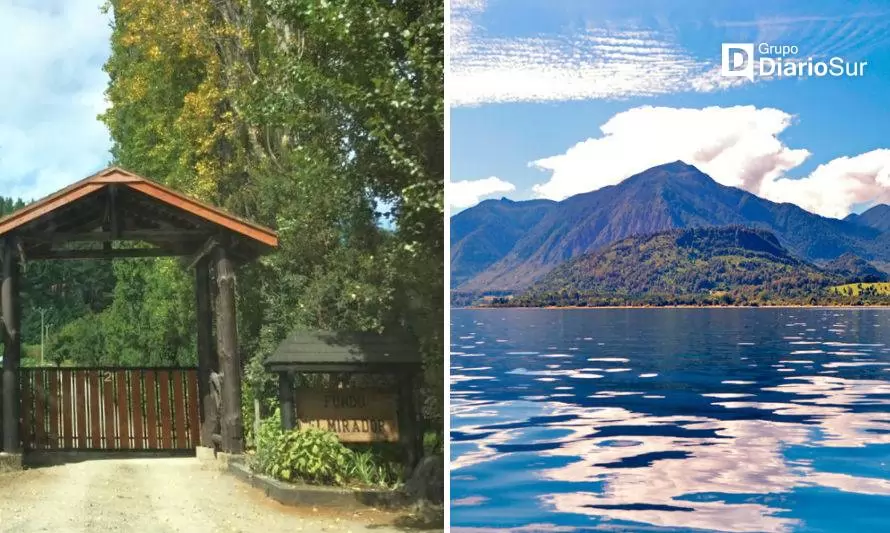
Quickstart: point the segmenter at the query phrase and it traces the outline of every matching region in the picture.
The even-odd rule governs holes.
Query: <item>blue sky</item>
[[[0,33],[4,38],[4,46],[0,48],[0,178],[0,195],[36,199],[88,175],[108,164],[110,141],[106,128],[95,117],[107,107],[103,96],[108,78],[101,68],[109,54],[109,16],[101,13],[101,0],[42,0],[38,2],[19,0],[0,1]]]
[[[451,108],[451,174],[448,195],[452,213],[489,197],[560,199],[615,183],[650,166],[679,159],[695,164],[723,184],[737,186],[772,200],[792,202],[822,215],[840,217],[878,203],[890,203],[890,18],[890,2],[745,2],[606,0],[458,0],[452,2],[450,71],[446,89]],[[781,78],[758,75],[753,81],[720,76],[721,46],[723,42],[797,46],[797,54],[785,59],[827,61],[835,56],[848,63],[868,62],[860,76]]]

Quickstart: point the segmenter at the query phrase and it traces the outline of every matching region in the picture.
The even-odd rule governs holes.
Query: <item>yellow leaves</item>
[[[198,198],[207,201],[214,199],[217,193],[216,183],[222,173],[218,163],[203,160],[197,162],[195,166],[195,182],[191,193]]]
[[[233,175],[241,141],[237,139],[240,117],[233,113],[225,82],[244,75],[231,57],[219,55],[232,51],[236,55],[253,45],[247,30],[225,22],[213,0],[118,0],[115,4],[115,29],[112,46],[112,83],[107,92],[115,110],[138,109],[141,123],[131,123],[111,131],[117,144],[129,144],[149,166],[158,164],[172,185],[205,200],[217,201],[219,182]],[[134,134],[145,144],[136,149]],[[130,139],[117,138],[124,135]]]
[[[116,81],[116,94],[126,94],[128,99],[134,101],[139,101],[144,99],[148,93],[149,85],[148,80],[144,77],[134,73],[134,75]]]
[[[194,58],[198,59],[207,58],[213,55],[212,40],[207,33],[210,4],[209,0],[182,3],[165,0],[131,0],[120,2],[115,11],[118,33],[118,40],[124,47],[142,49],[150,60],[159,60],[164,54],[185,59]]]
[[[220,86],[218,76],[208,76],[202,83],[184,97],[182,109],[176,121],[176,126],[188,144],[188,160],[194,170],[194,180],[185,186],[189,193],[204,200],[215,201],[217,194],[217,183],[229,170],[218,152],[221,140],[231,139],[235,130],[234,124],[235,116],[229,111],[221,112],[226,106],[226,93]]]

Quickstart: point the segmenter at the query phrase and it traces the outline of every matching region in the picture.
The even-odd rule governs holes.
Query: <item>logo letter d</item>
[[[752,81],[754,76],[754,47],[753,43],[722,43],[721,68],[721,75],[725,77],[744,77]]]

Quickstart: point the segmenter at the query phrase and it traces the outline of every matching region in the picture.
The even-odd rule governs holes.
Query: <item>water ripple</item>
[[[884,335],[890,321],[890,311],[806,309],[732,310],[454,311],[452,337],[475,343],[452,354],[452,525],[456,531],[570,531],[597,529],[628,531],[787,531],[890,530],[890,391],[890,361]],[[500,350],[487,348],[473,366],[458,362],[486,346],[498,346]],[[583,357],[574,357],[572,344],[586,341]],[[829,347],[826,352],[806,345]],[[603,368],[585,367],[591,361]],[[789,352],[789,344],[803,348]]]

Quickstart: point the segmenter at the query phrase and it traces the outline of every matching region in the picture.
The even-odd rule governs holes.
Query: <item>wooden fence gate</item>
[[[193,449],[198,445],[200,422],[198,412],[197,370],[189,368],[21,368],[21,437],[24,450],[178,450]]]

